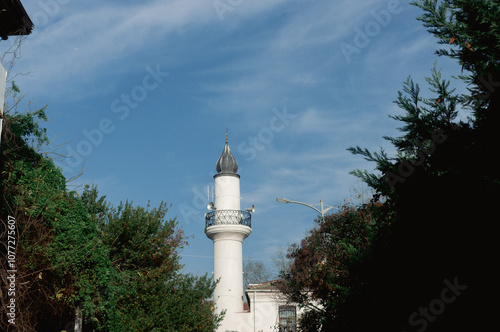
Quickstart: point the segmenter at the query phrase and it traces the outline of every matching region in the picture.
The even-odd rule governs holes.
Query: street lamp
[[[322,222],[324,219],[324,214],[328,211],[333,208],[338,210],[339,209],[335,207],[330,205],[325,205],[329,208],[324,208],[323,200],[321,198],[320,201],[320,209],[317,208],[313,205],[319,205],[317,204],[312,204],[312,205],[301,202],[296,201],[292,201],[288,199],[284,198],[278,198],[280,197],[276,198],[277,201],[283,203],[292,203],[304,205],[309,207],[320,213]]]

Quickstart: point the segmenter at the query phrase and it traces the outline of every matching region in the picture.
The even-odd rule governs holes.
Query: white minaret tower
[[[251,234],[251,212],[255,211],[253,207],[244,211],[240,211],[240,186],[239,181],[240,177],[237,173],[238,167],[237,163],[229,148],[227,131],[224,149],[216,164],[217,173],[214,177],[215,182],[214,195],[214,203],[209,203],[208,208],[211,212],[205,214],[206,225],[205,234],[213,241],[214,249],[214,280],[219,280],[214,293],[214,299],[217,313],[226,311],[223,322],[217,331],[236,330],[239,315],[243,310],[243,275],[242,252],[242,241]]]

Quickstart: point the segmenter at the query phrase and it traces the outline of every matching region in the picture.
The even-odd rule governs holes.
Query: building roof
[[[269,281],[257,284],[249,284],[247,291],[262,290],[276,290],[278,289],[276,285],[276,283],[280,281],[281,280],[271,280],[273,281]]]
[[[8,36],[17,35],[26,35],[30,34],[33,29],[33,23],[29,17],[23,6],[19,0],[0,0],[0,39],[6,40]]]
[[[216,170],[218,174],[237,174],[238,166],[238,165],[233,155],[230,150],[228,143],[228,134],[226,130],[226,134],[225,145],[223,151],[216,164]]]

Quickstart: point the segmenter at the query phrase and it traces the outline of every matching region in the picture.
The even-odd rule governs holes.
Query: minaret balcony
[[[206,228],[216,225],[241,225],[251,227],[251,214],[249,211],[231,210],[215,210],[205,214]]]

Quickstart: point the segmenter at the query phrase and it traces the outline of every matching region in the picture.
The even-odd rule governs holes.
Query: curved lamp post
[[[313,205],[319,205],[317,204],[307,204],[302,202],[294,201],[284,198],[276,198],[276,201],[283,203],[291,203],[304,205],[309,207],[320,213],[322,221],[324,220],[324,214],[328,211],[333,208],[338,210],[339,209],[333,206],[323,204],[323,200],[321,198],[320,201],[320,209],[317,208]],[[324,206],[325,206],[329,207],[325,209]]]

